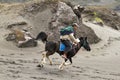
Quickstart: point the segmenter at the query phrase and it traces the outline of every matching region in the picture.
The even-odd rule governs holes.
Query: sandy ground
[[[38,68],[36,67],[39,63],[41,59],[42,55],[41,55],[40,51],[44,50],[44,44],[40,42],[38,46],[33,48],[23,48],[21,49],[16,47],[12,42],[8,42],[4,39],[4,35],[8,33],[10,31],[6,29],[6,27],[7,25],[15,22],[18,21],[24,20],[21,16],[14,14],[1,14],[0,17],[0,62],[0,80],[120,80],[120,32],[112,29],[110,27],[106,26],[102,27],[89,22],[84,22],[84,24],[90,27],[94,30],[98,37],[99,37],[103,40],[97,44],[95,44],[91,45],[92,51],[90,52],[88,52],[83,49],[80,50],[74,58],[73,56],[73,64],[69,66],[66,66],[63,71],[60,71],[58,68],[59,65],[62,61],[62,59],[57,53],[50,57],[52,59],[53,63],[53,65],[46,64],[44,67],[45,68]]]

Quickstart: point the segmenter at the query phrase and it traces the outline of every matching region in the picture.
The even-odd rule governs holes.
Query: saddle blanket
[[[64,51],[66,47],[63,43],[60,43],[59,51]]]

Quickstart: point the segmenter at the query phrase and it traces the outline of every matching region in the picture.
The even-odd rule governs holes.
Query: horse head
[[[91,51],[91,49],[87,40],[87,37],[81,37],[79,38],[80,42],[79,42],[81,47],[82,47],[88,51]]]

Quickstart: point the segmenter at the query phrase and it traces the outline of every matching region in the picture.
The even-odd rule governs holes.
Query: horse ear
[[[87,40],[87,37],[85,37],[85,40]]]
[[[79,38],[80,40],[84,38],[82,37]]]

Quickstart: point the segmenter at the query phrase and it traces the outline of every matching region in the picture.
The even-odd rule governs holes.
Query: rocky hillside
[[[22,2],[31,1],[29,0],[0,0],[1,3],[11,3]]]
[[[48,40],[53,40],[58,41],[59,39],[59,32],[60,28],[64,27],[66,25],[63,23],[68,23],[69,26],[71,23],[72,22],[76,22],[77,20],[77,18],[72,9],[72,8],[65,3],[51,2],[41,2],[39,3],[32,3],[28,5],[27,4],[25,8],[22,12],[21,15],[25,17],[33,26],[33,31],[31,32],[35,35],[37,35],[40,31],[44,31],[49,34],[49,33],[53,34],[49,36]],[[89,40],[90,43],[96,43],[100,41],[100,40],[95,34],[93,30],[81,23],[82,24],[78,24],[81,26],[79,30],[77,31],[77,35],[78,37],[83,36],[87,36]],[[58,13],[59,15],[56,18],[56,16]],[[60,12],[61,9],[64,12]],[[55,19],[55,20],[53,23],[52,20]],[[74,20],[71,19],[75,18],[74,19]],[[65,12],[67,13],[62,13]],[[63,7],[65,8],[62,8]]]
[[[120,30],[120,22],[119,24],[120,20],[120,16],[114,11],[110,9],[104,8],[106,7],[96,6],[98,7],[94,6],[90,6],[88,7],[87,7],[84,13],[84,14],[88,16],[85,17],[92,19],[96,17],[99,17],[104,23],[104,24],[109,26],[117,30]]]
[[[48,40],[53,40],[58,41],[60,36],[59,31],[62,27],[66,26],[65,22],[66,23],[69,25],[74,22],[80,22],[77,19],[77,18],[73,11],[71,7],[65,3],[61,2],[51,1],[47,0],[42,2],[40,1],[34,2],[30,2],[22,4],[6,5],[2,5],[1,10],[2,13],[4,11],[5,14],[12,13],[10,12],[15,12],[17,16],[21,17],[23,20],[23,21],[27,23],[27,27],[28,26],[34,27],[30,31],[34,36],[35,38],[40,31],[44,31],[48,34],[50,34]],[[92,6],[92,7],[85,6],[85,10],[82,14],[82,18],[86,18],[89,21],[94,19],[93,13],[96,12],[98,17],[103,20],[105,26],[106,25],[111,26],[113,28],[117,30],[119,30],[120,23],[119,22],[120,18],[115,12],[105,8],[101,7],[96,7]],[[77,32],[77,37],[83,36],[87,36],[90,43],[96,43],[100,41],[100,38],[98,38],[92,29],[85,25],[81,22],[82,23],[79,23],[80,27],[78,31]],[[14,22],[8,24],[7,27],[10,25],[14,24]],[[14,26],[12,27],[16,27],[23,28],[19,26]],[[56,20],[53,22],[51,21]],[[74,5],[76,4],[71,4]],[[57,15],[58,14],[60,15]],[[73,19],[75,20],[72,20]]]
[[[6,34],[10,33],[10,28],[16,28],[20,29],[28,27],[32,27],[34,28],[29,30],[34,36],[35,37],[40,31],[44,31],[51,34],[51,36],[49,36],[49,39],[53,37],[53,39],[56,39],[56,37],[59,37],[58,30],[59,27],[55,26],[55,27],[48,25],[51,21],[55,14],[59,12],[58,7],[56,7],[56,4],[45,3],[27,2],[29,3],[25,3],[5,4],[0,4],[0,57],[0,80],[120,80],[120,31],[115,29],[111,27],[111,22],[110,22],[116,15],[115,13],[113,17],[113,14],[109,13],[111,15],[107,15],[108,13],[106,9],[101,13],[106,19],[110,19],[110,21],[106,22],[105,23],[104,18],[99,16],[99,10],[101,11],[100,6],[99,9],[93,10],[93,6],[88,8],[85,6],[86,8],[82,15],[82,23],[78,33],[76,34],[79,36],[84,36],[88,35],[89,39],[89,41],[94,42],[92,43],[98,42],[99,37],[101,40],[99,43],[90,45],[92,51],[88,52],[83,48],[81,48],[78,52],[73,58],[73,64],[68,66],[64,66],[64,68],[61,72],[58,68],[58,66],[63,62],[63,58],[56,53],[55,54],[50,56],[51,61],[52,59],[53,65],[49,65],[49,61],[47,59],[46,62],[47,62],[42,69],[37,67],[36,66],[41,63],[42,57],[42,51],[44,50],[45,44],[40,41],[38,41],[38,46],[36,47],[22,48],[15,47],[17,46],[12,42],[7,41],[4,39]],[[104,25],[102,26],[98,24],[94,23],[94,18],[96,17],[103,20]],[[67,7],[64,9],[69,8],[69,12],[70,11],[72,15],[73,13],[70,7],[66,5]],[[59,20],[62,15],[60,13],[56,20]],[[117,20],[113,21],[113,25],[114,23]],[[107,1],[109,0],[105,0],[103,1]],[[61,23],[60,20],[59,23]],[[71,16],[74,17],[76,16]]]

